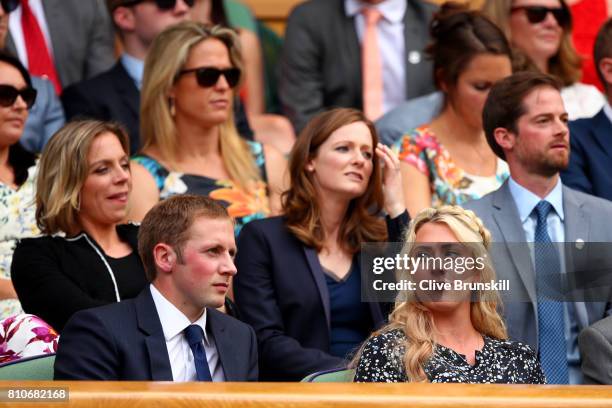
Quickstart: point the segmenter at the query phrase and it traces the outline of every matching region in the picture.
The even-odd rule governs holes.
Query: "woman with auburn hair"
[[[407,290],[399,293],[388,325],[375,333],[368,339],[355,359],[356,371],[355,382],[452,382],[475,383],[544,383],[545,379],[537,356],[529,346],[508,339],[504,322],[498,312],[500,300],[497,290],[487,288],[468,290]],[[431,208],[422,210],[411,223],[400,256],[418,257],[424,260],[470,258],[474,260],[473,265],[481,265],[467,271],[430,267],[420,268],[415,271],[399,270],[398,278],[418,281],[452,282],[457,279],[465,283],[485,283],[495,281],[495,273],[487,253],[491,240],[490,234],[473,212],[457,206],[443,206],[437,209]],[[417,282],[415,288],[422,288]]]
[[[111,123],[89,120],[68,123],[50,139],[41,156],[36,187],[36,223],[45,236],[20,240],[15,251],[11,268],[11,276],[24,311],[39,316],[59,332],[71,316],[77,311],[135,297],[147,284],[144,268],[137,252],[137,237],[138,227],[132,224],[124,224],[132,184],[129,161],[129,140],[123,128]]]
[[[236,264],[238,269],[234,289],[235,299],[245,321],[254,327],[259,343],[260,379],[277,381],[298,381],[312,372],[345,365],[352,354],[372,330],[384,322],[385,314],[379,303],[361,303],[360,249],[362,243],[398,239],[407,221],[407,214],[403,205],[398,161],[388,147],[379,144],[374,126],[360,111],[342,108],[321,113],[312,120],[299,136],[290,156],[291,187],[283,196],[284,215],[252,222],[245,226],[238,238]],[[386,228],[381,214],[383,210],[388,215]]]
[[[536,68],[542,72],[556,76],[564,85],[561,94],[570,120],[586,117],[592,117],[601,109],[605,102],[605,98],[594,86],[580,83],[581,76],[582,60],[576,51],[572,42],[572,22],[570,10],[565,0],[486,0],[482,10],[488,16],[502,29],[514,47],[521,51]]]
[[[147,55],[141,98],[141,134],[144,142],[142,153],[133,158],[134,193],[129,219],[141,220],[148,210],[161,199],[183,193],[206,195],[221,202],[236,221],[236,232],[247,222],[279,212],[286,162],[279,152],[268,146],[243,140],[236,131],[232,116],[232,101],[242,76],[242,63],[237,35],[230,29],[217,26],[210,27],[194,22],[183,22],[169,28],[156,37]]]

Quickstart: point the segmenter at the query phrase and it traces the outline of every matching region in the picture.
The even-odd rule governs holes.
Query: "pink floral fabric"
[[[9,317],[0,321],[0,364],[28,357],[44,354],[56,353],[59,336],[53,328],[37,316],[29,314],[20,314],[18,315]]]

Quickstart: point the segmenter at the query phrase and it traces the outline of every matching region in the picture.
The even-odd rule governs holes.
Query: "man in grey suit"
[[[43,33],[48,32],[47,46],[50,50],[59,79],[62,87],[92,76],[110,68],[114,61],[114,40],[111,21],[105,8],[104,0],[29,0],[29,5],[37,19]],[[21,6],[17,6],[9,21],[9,35],[7,43],[8,50],[17,56],[27,66],[27,58],[21,26]],[[43,10],[39,15],[36,10]]]
[[[553,77],[533,72],[522,72],[502,80],[491,89],[483,111],[483,124],[489,145],[498,156],[508,162],[511,176],[498,190],[466,205],[466,208],[474,210],[491,232],[495,242],[504,243],[495,254],[494,261],[499,279],[509,279],[512,293],[502,293],[505,299],[504,314],[510,337],[531,345],[539,354],[549,382],[582,383],[577,337],[581,329],[610,314],[607,294],[591,302],[543,302],[542,275],[535,270],[565,274],[565,279],[576,276],[578,271],[589,271],[591,258],[580,250],[590,242],[612,242],[612,230],[599,219],[612,219],[612,204],[604,200],[575,191],[562,185],[559,172],[569,164],[569,135],[566,112],[560,94],[560,85]],[[543,243],[551,244],[555,242],[566,242],[566,251],[559,251],[555,268],[542,268],[539,249]],[[550,335],[556,332],[559,347],[551,357]],[[550,310],[542,307],[557,304],[559,314],[550,319]],[[558,370],[546,368],[546,359],[557,359]],[[525,242],[536,242],[532,249]]]
[[[365,29],[363,10],[367,8],[376,8],[383,16],[377,25],[379,46],[382,63],[383,97],[383,114],[405,100],[429,93],[434,91],[432,66],[422,53],[429,40],[428,24],[436,7],[420,0],[311,0],[297,6],[288,18],[280,70],[279,87],[279,96],[284,109],[297,131],[301,130],[312,116],[329,107],[344,107],[363,108],[361,46]]]
[[[582,358],[582,370],[584,377],[584,382],[588,384],[604,384],[608,385],[612,384],[612,316],[597,322],[583,330],[579,337],[579,345]]]

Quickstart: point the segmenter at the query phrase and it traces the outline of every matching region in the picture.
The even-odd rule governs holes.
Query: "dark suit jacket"
[[[173,381],[169,357],[161,323],[149,288],[148,287],[136,298],[76,313],[69,321],[60,338],[55,364],[55,379],[70,380],[124,380],[147,381]],[[227,381],[257,381],[257,353],[255,337],[252,328],[237,320],[213,309],[207,308],[207,329],[213,336]]]
[[[286,227],[281,216],[253,221],[244,226],[238,238],[238,250],[236,260],[238,273],[234,281],[235,299],[244,320],[255,329],[259,345],[260,365],[260,379],[272,381],[298,381],[310,373],[327,369],[345,366],[346,360],[330,355],[330,302],[326,281],[315,249],[304,246]],[[380,304],[369,303],[373,324],[372,330],[381,325],[386,317]],[[393,228],[399,223],[404,225],[408,222],[406,216],[395,218]],[[389,234],[394,237],[400,234],[401,226]]]
[[[279,81],[279,95],[285,114],[289,117],[297,131],[301,130],[312,116],[326,108],[335,107],[345,107],[362,108],[362,89],[361,48],[355,27],[354,19],[346,16],[343,0],[311,0],[298,5],[289,15],[285,36]],[[406,0],[407,4],[406,12],[404,16],[406,89],[406,99],[417,97],[434,91],[432,68],[431,62],[423,55],[423,51],[429,40],[429,22],[436,7],[420,0]],[[421,60],[416,64],[409,61],[409,54],[414,51],[421,53]]]
[[[612,124],[602,109],[599,113],[592,118],[582,119],[570,122],[570,134],[571,150],[569,167],[561,174],[564,184],[571,188],[612,201],[612,177],[610,176],[612,167]]]
[[[63,87],[92,76],[109,69],[114,60],[114,40],[112,24],[104,0],[44,0],[42,3],[51,41],[55,66]],[[9,33],[7,39],[7,47],[12,53],[16,54],[14,43]]]
[[[101,120],[112,120],[120,122],[127,128],[130,138],[130,151],[135,154],[140,148],[139,125],[140,93],[133,80],[128,74],[120,60],[109,70],[88,80],[77,83],[65,89],[61,97],[65,112],[68,120],[79,116],[93,118]]]

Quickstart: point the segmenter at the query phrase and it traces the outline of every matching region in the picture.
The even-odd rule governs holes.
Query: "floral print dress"
[[[160,193],[160,198],[165,199],[174,195],[188,193],[208,196],[221,202],[227,209],[229,214],[235,221],[235,232],[237,236],[244,224],[256,219],[266,218],[270,214],[266,180],[265,161],[262,143],[248,141],[251,152],[264,180],[258,182],[249,193],[241,189],[231,180],[219,180],[197,175],[186,174],[178,172],[170,171],[154,159],[145,155],[135,155],[132,160],[146,168],[153,175]]]
[[[33,166],[28,169],[28,179],[16,190],[9,186],[0,182],[0,278],[10,279],[10,271],[13,253],[19,239],[38,236],[40,232],[36,224],[35,215],[35,184],[37,167]],[[21,305],[17,299],[5,299],[0,301],[0,320],[18,314],[22,312]]]
[[[429,178],[432,197],[431,206],[436,207],[447,204],[452,205],[460,205],[468,201],[480,198],[490,192],[497,190],[509,176],[509,169],[506,162],[498,158],[497,163],[496,174],[489,177],[478,176],[469,174],[455,164],[449,153],[438,140],[427,124],[423,125],[404,135],[394,146],[394,150],[399,151],[399,160],[412,165]]]

